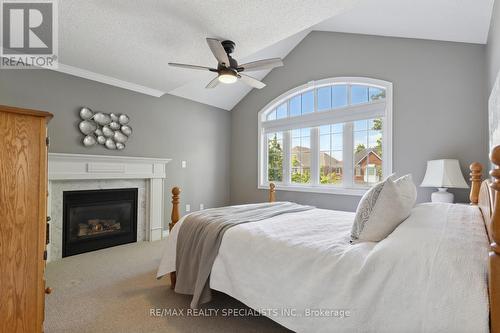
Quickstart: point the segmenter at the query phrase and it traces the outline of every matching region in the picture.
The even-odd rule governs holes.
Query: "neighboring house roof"
[[[376,149],[377,148],[366,148],[368,149],[364,149],[356,153],[355,154],[354,158],[355,164],[356,165],[360,164],[369,154],[373,154],[374,155],[381,161],[382,161],[382,158],[377,154]]]
[[[292,148],[292,155],[295,154],[299,163],[301,167],[310,168],[311,163],[310,158],[310,148],[298,146]],[[342,167],[342,161],[337,160],[329,154],[322,152],[320,154],[320,165],[328,165],[332,167]]]
[[[296,146],[292,148],[292,155],[296,154],[300,167],[310,168],[311,165],[310,156],[311,149],[307,147]],[[382,159],[377,153],[376,148],[368,148],[354,154],[355,165],[360,164],[368,155],[372,154],[382,163]],[[336,159],[327,153],[321,152],[320,155],[320,165],[328,165],[332,167],[342,167],[342,162]]]

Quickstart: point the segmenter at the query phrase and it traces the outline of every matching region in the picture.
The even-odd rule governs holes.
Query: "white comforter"
[[[349,234],[354,214],[320,209],[278,216],[270,219],[234,227],[226,232],[211,273],[210,287],[228,294],[290,329],[299,332],[488,332],[487,264],[488,241],[478,208],[464,205],[436,204],[422,204],[413,209],[411,216],[386,239],[378,243],[349,244]],[[174,228],[167,242],[167,249],[159,268],[158,277],[175,270],[175,243],[181,220]]]

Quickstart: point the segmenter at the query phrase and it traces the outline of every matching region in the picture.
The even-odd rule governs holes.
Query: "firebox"
[[[64,257],[137,241],[137,202],[138,192],[137,188],[127,188],[125,189],[81,190],[63,192],[63,243],[62,256]]]

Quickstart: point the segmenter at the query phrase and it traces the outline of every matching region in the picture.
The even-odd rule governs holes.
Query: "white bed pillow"
[[[351,234],[351,243],[370,241],[377,242],[382,240],[388,236],[396,227],[408,217],[416,201],[417,192],[410,173],[396,180],[390,177],[371,188],[362,198],[358,206]]]

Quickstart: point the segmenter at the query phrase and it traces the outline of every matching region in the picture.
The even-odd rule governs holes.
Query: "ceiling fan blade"
[[[224,63],[225,66],[228,67],[230,66],[230,62],[227,54],[224,48],[219,40],[212,38],[206,38],[207,43],[216,59],[217,59],[218,63]]]
[[[260,81],[250,76],[243,74],[240,73],[239,76],[240,79],[245,83],[254,88],[261,89],[265,87],[266,85]]]
[[[193,65],[188,64],[172,63],[168,63],[170,66],[183,68],[190,69],[200,70],[216,72],[218,71],[216,69],[203,66]]]
[[[254,71],[267,69],[271,69],[277,67],[283,66],[283,62],[282,59],[278,58],[271,58],[269,59],[265,59],[244,64],[238,66],[238,69],[242,68],[245,71]]]
[[[217,76],[207,84],[205,88],[209,89],[214,88],[219,84],[218,76]]]

